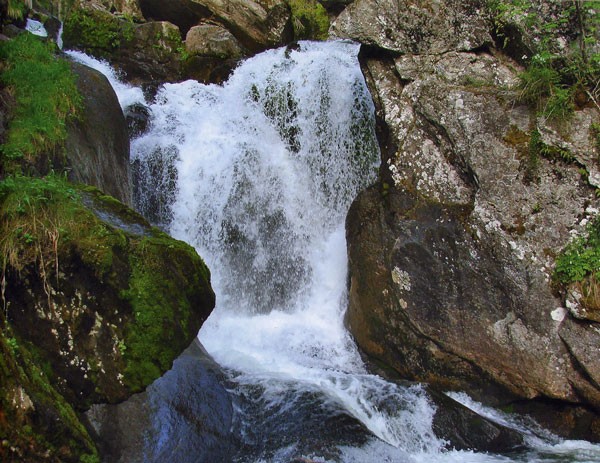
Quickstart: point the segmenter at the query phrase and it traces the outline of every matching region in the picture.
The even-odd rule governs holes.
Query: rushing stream
[[[163,85],[152,103],[146,103],[140,90],[121,84],[108,66],[73,51],[71,56],[108,74],[124,108],[138,101],[151,107],[151,125],[147,132],[132,142],[132,161],[137,209],[176,237],[194,245],[212,270],[212,283],[217,295],[217,307],[198,335],[202,343],[229,376],[228,388],[234,396],[239,449],[234,462],[286,462],[302,457],[321,462],[501,462],[508,461],[577,462],[600,461],[600,447],[583,442],[562,441],[541,431],[533,432],[512,418],[474,404],[462,395],[454,396],[474,409],[527,434],[531,450],[508,456],[445,450],[445,442],[434,435],[431,422],[436,410],[421,386],[398,386],[367,372],[356,347],[343,325],[347,270],[344,219],[355,194],[375,180],[379,155],[374,133],[373,106],[357,62],[358,46],[350,42],[302,43],[298,48],[270,50],[244,62],[223,86],[203,85],[193,81]]]

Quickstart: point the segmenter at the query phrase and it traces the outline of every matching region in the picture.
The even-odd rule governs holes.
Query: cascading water
[[[152,117],[150,130],[131,144],[137,208],[176,237],[194,245],[212,270],[212,283],[217,295],[217,307],[199,334],[202,343],[229,374],[229,387],[236,399],[239,451],[233,460],[243,462],[286,462],[301,455],[317,461],[369,462],[432,462],[561,461],[562,455],[532,441],[541,452],[508,457],[469,452],[444,451],[444,444],[431,430],[435,409],[420,386],[399,386],[367,373],[356,347],[343,326],[347,271],[344,221],[348,206],[357,193],[375,179],[378,153],[374,135],[373,109],[357,60],[358,45],[342,42],[302,43],[295,49],[271,50],[244,62],[224,86],[204,85],[191,81],[163,86],[150,106]],[[121,85],[107,68],[102,69],[116,87],[123,107],[142,100],[140,90]],[[569,461],[591,461],[600,451],[596,446],[583,446],[583,453],[569,452]],[[81,54],[69,52],[72,57],[98,68],[103,66]]]
[[[333,44],[301,44],[301,50],[272,50],[244,63],[224,86],[206,86],[190,81],[161,88],[152,107],[154,129],[133,143],[133,161],[138,169],[163,173],[170,177],[157,188],[156,177],[141,174],[136,205],[148,216],[169,209],[166,222],[173,236],[194,244],[213,271],[213,284],[218,295],[218,306],[199,334],[202,342],[219,363],[235,373],[235,383],[248,387],[274,410],[289,405],[290,396],[281,392],[294,387],[297,394],[308,391],[343,406],[379,437],[397,446],[406,440],[407,423],[417,422],[406,417],[426,399],[418,388],[401,392],[394,386],[366,373],[357,351],[343,326],[346,281],[345,214],[356,193],[375,179],[378,151],[373,129],[373,108],[356,59],[357,45],[341,42]],[[380,404],[396,397],[398,412],[384,412]],[[419,447],[441,444],[433,439],[410,444]],[[421,435],[433,436],[426,419]],[[177,187],[169,191],[162,188],[169,183]]]

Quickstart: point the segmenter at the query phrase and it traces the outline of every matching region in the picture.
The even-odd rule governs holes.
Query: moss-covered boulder
[[[109,11],[87,2],[78,2],[65,19],[63,38],[65,47],[80,50],[99,58],[107,59],[124,73],[129,80],[138,83],[176,81],[181,79],[185,55],[185,48],[182,41],[181,33],[177,26],[165,21],[136,23],[131,17],[115,15]]]
[[[1,349],[14,353],[1,366],[5,372],[0,382],[3,412],[10,424],[4,428],[0,419],[0,438],[12,441],[17,435],[23,447],[29,434],[48,441],[46,448],[55,455],[63,445],[74,453],[73,462],[84,453],[94,454],[94,447],[76,415],[95,403],[118,402],[143,389],[171,367],[172,362],[191,342],[214,306],[214,294],[211,288],[209,271],[193,248],[149,226],[143,218],[114,199],[91,187],[76,187],[55,175],[44,178],[12,177],[0,182],[0,207],[3,303]],[[16,394],[23,399],[19,401],[9,399]]]

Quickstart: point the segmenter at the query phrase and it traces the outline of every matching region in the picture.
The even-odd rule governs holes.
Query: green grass
[[[600,108],[600,54],[595,46],[600,22],[600,1],[554,2],[554,13],[541,14],[538,3],[527,0],[488,0],[487,4],[496,32],[502,38],[506,25],[516,24],[530,31],[535,40],[535,48],[527,63],[527,69],[519,76],[520,82],[517,88],[518,95],[517,99],[530,105],[538,115],[551,119],[562,120],[568,119],[576,108],[576,99],[581,106],[586,100]],[[566,38],[569,42],[565,48],[559,44]],[[504,37],[504,48],[508,46],[509,37]]]
[[[5,170],[11,170],[10,164],[17,160],[22,160],[33,165],[40,156],[45,155],[49,159],[61,153],[67,136],[66,124],[69,118],[77,117],[82,101],[76,85],[76,80],[67,62],[56,57],[54,53],[54,45],[43,42],[31,34],[21,34],[15,39],[0,43],[0,58],[6,62],[4,71],[0,77],[4,85],[8,87],[15,100],[16,105],[9,123],[5,142],[1,148],[1,163]]]

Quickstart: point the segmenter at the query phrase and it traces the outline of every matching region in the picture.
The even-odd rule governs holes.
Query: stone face
[[[72,181],[93,185],[127,204],[131,204],[131,185],[129,169],[129,141],[125,119],[115,93],[107,79],[97,71],[80,64],[72,63],[71,67],[77,78],[77,85],[83,99],[82,117],[70,123],[66,145],[67,156],[71,167],[69,176]]]
[[[289,37],[290,32],[287,26],[290,15],[289,10],[283,1],[258,3],[251,0],[177,0],[166,2],[159,0],[140,0],[142,10],[147,17],[169,21],[179,26],[183,33],[204,20],[208,20],[219,23],[230,31],[245,49],[253,53],[275,46],[283,44]]]
[[[483,12],[483,2],[477,0],[467,1],[454,0],[450,1],[404,1],[380,0],[356,0],[347,7],[336,19],[332,25],[331,32],[335,37],[352,39],[366,45],[403,54],[410,53],[418,54],[429,53],[435,54],[455,50],[473,50],[491,42]]]
[[[185,42],[187,51],[192,54],[209,57],[220,58],[240,58],[243,54],[241,47],[233,35],[227,29],[216,25],[206,24],[192,27],[187,33]]]
[[[552,399],[597,410],[599,406],[596,355],[600,337],[596,322],[574,319],[550,285],[554,258],[574,232],[581,232],[589,214],[599,205],[593,189],[579,173],[583,165],[592,175],[598,168],[591,159],[598,154],[589,136],[591,123],[600,116],[592,107],[576,112],[572,121],[553,125],[517,103],[509,90],[517,80],[518,64],[499,54],[466,52],[457,41],[446,41],[451,50],[439,48],[433,38],[411,50],[400,47],[403,39],[395,37],[392,45],[377,37],[364,40],[380,49],[367,48],[360,59],[376,105],[382,160],[379,183],[359,195],[346,219],[350,270],[350,303],[346,321],[362,350],[390,366],[406,378],[429,382],[443,389],[465,390],[484,402],[498,405],[512,401],[541,401]],[[565,149],[572,153],[576,162],[547,158],[530,150],[532,128],[537,128],[545,145]],[[569,433],[581,428],[573,418]],[[381,49],[410,54],[398,57]]]
[[[113,463],[124,462],[132,463],[176,461],[181,463],[229,461],[233,446],[231,429],[233,412],[231,398],[220,382],[223,378],[222,372],[196,339],[192,344],[174,363],[172,369],[148,387],[146,391],[133,396],[121,404],[109,405],[94,405],[86,415],[99,439],[99,444],[104,461]]]

